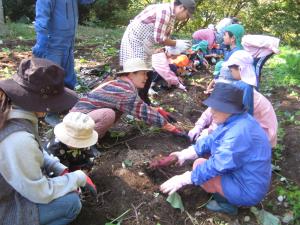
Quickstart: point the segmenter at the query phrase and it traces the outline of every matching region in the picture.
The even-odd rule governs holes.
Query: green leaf
[[[168,202],[169,202],[172,207],[175,208],[180,209],[182,213],[184,210],[184,208],[180,195],[176,192],[174,193],[173,194],[168,196],[167,201]]]
[[[133,163],[131,160],[127,159],[123,161],[122,164],[123,168],[132,167]]]
[[[251,207],[250,211],[255,215],[259,224],[264,225],[280,225],[281,223],[279,219],[279,218],[268,212],[263,209],[261,210],[259,210],[255,207]]]
[[[107,223],[104,224],[106,225],[121,225],[122,220],[122,216],[123,217],[132,210],[129,209],[123,213],[119,216],[113,220]],[[115,223],[116,222],[118,223]]]
[[[118,223],[111,223],[113,222],[105,223],[105,225],[121,225],[121,221],[116,222]]]

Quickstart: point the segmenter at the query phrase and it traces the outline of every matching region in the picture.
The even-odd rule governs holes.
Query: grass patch
[[[34,25],[32,24],[13,23],[7,23],[6,26],[6,30],[4,34],[0,36],[3,40],[34,40],[35,38],[35,34]]]
[[[284,87],[292,86],[296,86],[300,87],[300,50],[289,47],[283,47],[280,49],[281,53],[272,57],[267,64],[267,69],[265,70],[266,74],[265,74],[267,78],[268,77],[267,81],[268,85],[273,87],[286,86]]]

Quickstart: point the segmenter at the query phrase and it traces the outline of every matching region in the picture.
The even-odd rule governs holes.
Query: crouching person
[[[207,136],[197,141],[196,144],[179,152],[174,152],[170,154],[177,156],[179,165],[183,164],[185,160],[192,159],[197,159],[194,163],[192,171],[188,171],[181,175],[174,176],[160,186],[162,192],[171,194],[186,185],[191,184],[200,186],[206,191],[213,194],[213,199],[205,206],[212,211],[223,212],[233,215],[237,214],[237,206],[251,206],[260,202],[268,191],[271,180],[271,147],[265,132],[256,121],[253,117],[246,113],[242,103],[243,95],[243,91],[229,84],[223,83],[217,83],[210,97],[203,102],[211,108],[214,122],[218,124],[217,129]]]
[[[62,122],[55,126],[54,133],[55,137],[53,137],[47,145],[47,152],[59,158],[60,162],[67,166],[69,169],[69,171],[81,170],[90,171],[94,164],[94,159],[97,155],[97,150],[93,151],[95,145],[98,140],[98,133],[94,129],[95,124],[92,118],[85,114],[78,112],[69,112],[64,118]]]
[[[67,168],[56,159],[43,151],[38,133],[38,118],[43,117],[46,112],[59,112],[70,108],[76,103],[77,99],[76,93],[64,87],[64,70],[59,66],[45,59],[34,58],[21,61],[17,74],[11,79],[0,81],[0,201],[0,212],[1,224],[7,225],[11,224],[18,225],[29,224],[33,225],[44,224],[68,224],[76,218],[81,209],[81,204],[80,199],[76,191],[80,187],[87,187],[92,193],[96,193],[96,187],[87,175],[83,172],[79,170],[71,173],[67,173]],[[51,178],[46,175],[53,173],[56,177]]]
[[[151,70],[142,59],[134,58],[126,61],[123,66],[123,71],[118,72],[116,80],[109,81],[100,85],[80,99],[78,103],[70,110],[74,112],[80,112],[88,114],[95,122],[95,130],[98,132],[99,138],[103,137],[105,134],[114,124],[120,117],[124,113],[131,115],[135,118],[144,121],[145,123],[159,127],[176,135],[187,137],[184,131],[180,130],[169,122],[173,122],[174,118],[167,112],[160,108],[154,108],[145,103],[138,95],[138,89],[142,89],[145,85],[147,80],[147,72]]]

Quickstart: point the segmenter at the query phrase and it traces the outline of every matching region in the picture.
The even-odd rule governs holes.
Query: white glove
[[[191,46],[191,41],[187,40],[176,40],[176,44],[175,47],[177,48],[182,52],[183,52],[190,48]]]
[[[183,174],[174,176],[165,182],[160,186],[160,190],[164,193],[168,193],[170,195],[172,194],[181,188],[186,185],[192,184],[191,175],[191,171],[188,171],[184,173]]]
[[[195,127],[188,132],[188,136],[190,137],[191,142],[194,142],[199,136],[202,130],[202,126],[196,125],[195,126]]]
[[[182,90],[186,92],[187,92],[186,88],[182,83],[181,85],[180,81],[177,87]]]
[[[180,55],[181,52],[182,51],[174,46],[166,46],[165,48],[167,53],[169,53],[171,55]]]
[[[148,93],[150,96],[157,95],[158,95],[158,92],[155,91],[151,88],[149,88]]]
[[[198,158],[198,156],[193,146],[191,146],[181,151],[173,152],[169,155],[175,155],[177,158],[178,159],[177,164],[179,164],[181,166],[186,160],[190,160]]]

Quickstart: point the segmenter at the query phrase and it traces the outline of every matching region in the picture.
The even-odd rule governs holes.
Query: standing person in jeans
[[[44,116],[46,112],[56,112],[65,110],[73,106],[78,100],[75,92],[63,87],[64,71],[61,67],[46,59],[41,59],[36,58],[23,60],[20,65],[17,74],[11,79],[0,81],[0,201],[0,216],[2,225],[37,225],[41,224],[62,225],[71,223],[77,216],[81,209],[81,203],[78,193],[76,192],[79,187],[86,187],[92,194],[96,194],[96,187],[88,176],[80,170],[69,173],[67,168],[60,163],[58,159],[50,155],[43,150],[38,133],[38,119]]]
[[[94,2],[94,0],[36,0],[36,7],[35,28],[36,32],[36,43],[32,50],[34,56],[40,58],[45,58],[50,60],[63,67],[66,73],[64,80],[65,86],[73,90],[76,84],[76,74],[74,68],[74,48],[75,38],[78,22],[78,4],[89,4]],[[54,114],[48,113],[45,119],[51,126],[55,126],[59,121],[58,113]]]
[[[174,26],[175,20],[184,21],[191,17],[195,10],[195,4],[194,0],[175,0],[174,2],[168,3],[150,5],[134,18],[127,27],[122,39],[120,53],[120,65],[122,66],[128,59],[135,58],[140,58],[148,64],[151,65],[151,56],[155,45],[166,46],[173,46],[180,50],[181,52],[187,50],[191,45],[189,41],[185,40],[174,40],[170,38],[170,36]],[[146,87],[139,92],[141,98],[148,104],[150,104],[147,94],[152,80],[151,78],[151,74],[148,74],[149,78],[145,86]]]
[[[66,73],[64,81],[66,87],[74,90],[76,83],[76,74],[74,70],[74,46],[75,38],[78,22],[78,4],[89,4],[94,2],[96,0],[37,0],[36,5],[35,30],[36,30],[36,43],[32,50],[34,56],[48,59],[63,67]]]

